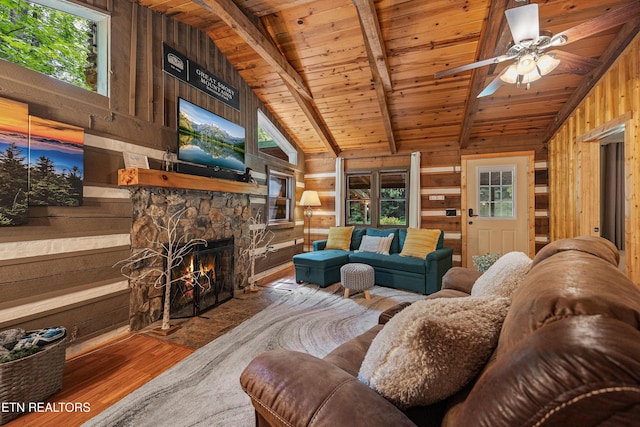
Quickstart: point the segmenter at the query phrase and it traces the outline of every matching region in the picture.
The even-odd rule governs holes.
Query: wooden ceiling
[[[504,10],[525,5],[528,1],[502,0],[131,0],[139,4],[205,31],[303,150],[307,153],[329,152],[333,156],[385,155],[474,144],[533,136],[545,142],[598,78],[640,29],[639,0],[548,0],[539,2],[540,28],[555,34],[622,7],[635,7],[620,24],[561,48],[566,52],[594,59],[591,67],[578,67],[566,58],[561,67],[531,85],[530,89],[505,84],[490,97],[476,97],[510,62],[487,66],[436,79],[435,72],[504,54],[511,41],[511,34],[504,18]]]

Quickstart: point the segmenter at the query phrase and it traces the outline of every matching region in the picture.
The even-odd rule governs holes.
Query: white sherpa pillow
[[[506,297],[511,298],[512,294],[524,279],[530,267],[532,261],[527,255],[522,252],[509,252],[501,257],[478,278],[474,284],[471,291],[471,296],[482,296],[489,295]]]
[[[485,297],[461,297],[432,299],[415,302],[392,318],[373,340],[359,371],[360,380],[402,409],[435,403],[456,393],[477,375],[492,353],[497,343],[502,324],[511,301],[507,298]]]

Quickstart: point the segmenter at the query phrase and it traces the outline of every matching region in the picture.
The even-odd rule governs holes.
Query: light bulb
[[[526,54],[521,57],[517,63],[516,68],[517,73],[521,75],[525,75],[531,72],[536,69],[536,64],[535,59],[532,54]]]
[[[518,74],[516,70],[516,65],[512,64],[506,70],[500,77],[500,78],[503,82],[511,84],[515,84],[517,82]]]
[[[559,65],[560,61],[553,56],[548,54],[545,54],[538,59],[536,63],[539,71],[542,76],[546,75],[555,69]]]

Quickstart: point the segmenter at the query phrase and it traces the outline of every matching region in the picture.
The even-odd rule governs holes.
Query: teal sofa
[[[348,263],[362,263],[370,265],[374,268],[376,284],[383,286],[407,290],[424,294],[431,294],[440,290],[443,275],[452,267],[452,259],[453,249],[444,247],[444,234],[442,230],[435,250],[422,259],[412,257],[400,256],[406,236],[407,229],[400,229],[355,228],[352,234],[349,251],[332,249],[324,250],[327,240],[321,240],[313,242],[313,251],[293,256],[297,283],[308,282],[324,287],[340,281],[340,267]],[[369,252],[355,252],[360,246],[363,235],[386,236],[391,233],[395,234],[390,250],[390,254],[386,255]]]

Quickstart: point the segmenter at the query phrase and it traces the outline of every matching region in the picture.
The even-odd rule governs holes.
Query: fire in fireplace
[[[229,300],[233,297],[234,276],[234,242],[233,238],[208,241],[208,243],[194,246],[192,251],[187,255],[179,265],[171,270],[172,287],[171,291],[170,312],[172,318],[191,317],[197,316],[218,305]]]

